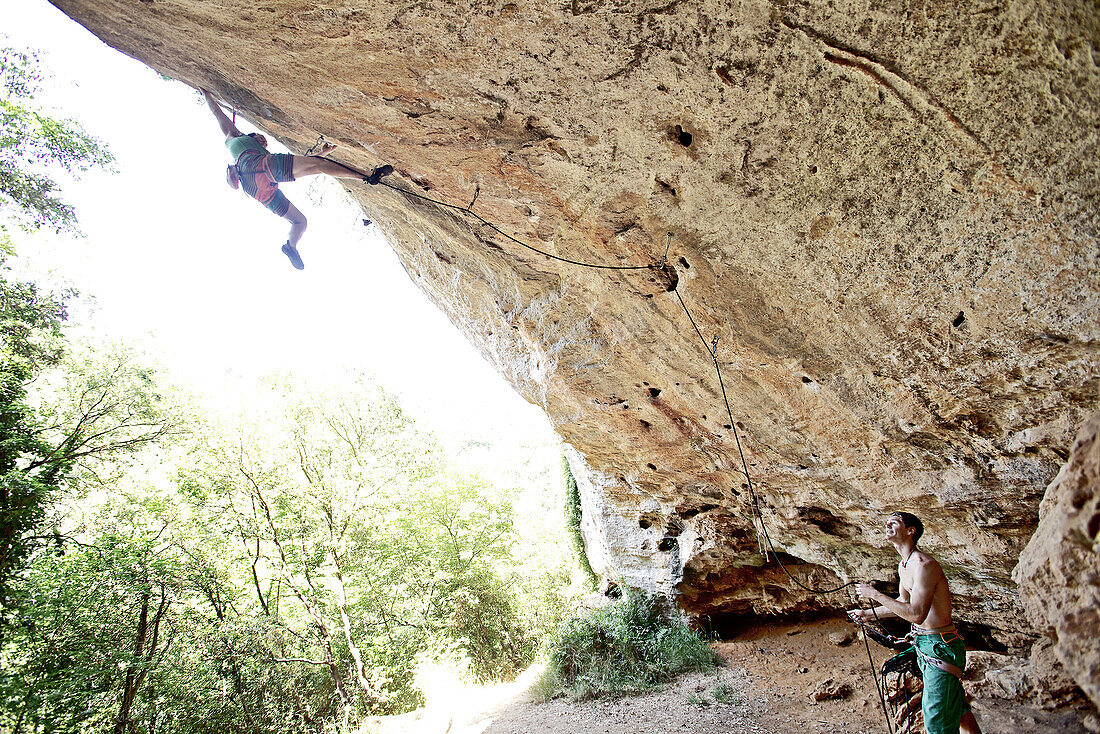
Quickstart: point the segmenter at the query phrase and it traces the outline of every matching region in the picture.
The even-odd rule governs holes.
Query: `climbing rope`
[[[436,199],[380,180],[380,185],[408,196],[433,203],[469,216],[479,221],[482,225],[496,232],[510,241],[547,258],[586,268],[623,271],[657,269],[656,264],[638,265],[610,265],[580,261],[552,254],[520,240],[471,210],[473,202],[467,207],[463,207]]]
[[[777,553],[761,511],[758,497],[754,487],[742,447],[736,422],[733,418],[719,363],[716,355],[717,336],[711,343],[709,348],[706,340],[677,288],[674,292],[685,314],[711,357],[722,395],[724,405],[728,415],[742,467],[740,472],[746,479],[746,487],[750,496],[750,507],[753,513],[754,528],[759,521],[759,533],[763,538],[766,546],[781,568],[791,581],[804,590],[815,595],[823,595],[836,592],[856,584],[858,582],[851,581],[832,588],[820,589],[808,586],[800,581],[791,573]]]
[[[464,207],[444,201],[380,180],[378,184],[401,194],[438,205],[470,217],[514,243],[550,259],[586,268],[624,271],[658,269],[656,264],[636,265],[611,265],[580,261],[553,254],[529,244],[506,232],[495,224],[487,220],[472,210],[480,192],[479,186],[470,204]],[[368,174],[352,166],[324,156],[325,160],[330,160],[366,178]],[[324,139],[321,135],[315,144],[305,154],[310,155],[323,144]]]
[[[892,718],[886,702],[886,696],[883,690],[886,680],[884,674],[882,685],[880,685],[873,658],[870,650],[866,625],[862,621],[858,622],[863,634],[863,639],[869,662],[871,673],[887,724],[887,730],[888,734],[893,734]],[[874,614],[874,606],[872,602],[871,608]]]
[[[673,291],[681,307],[712,359],[742,467],[739,471],[745,478],[750,497],[750,509],[754,529],[762,539],[762,549],[765,555],[769,552],[792,582],[807,592],[817,595],[829,594],[854,585],[854,580],[829,589],[818,589],[805,585],[793,575],[779,557],[760,509],[760,503],[751,478],[735,421],[733,417],[717,356],[717,336],[707,347],[707,342],[678,290],[678,283]],[[407,196],[434,204],[470,217],[512,242],[550,259],[586,268],[623,271],[642,270],[664,270],[672,238],[672,232],[667,235],[665,249],[659,264],[635,265],[612,265],[581,261],[553,254],[522,241],[471,210],[480,192],[479,187],[468,207],[464,207],[416,192],[381,180],[380,185]],[[333,161],[365,177],[369,174],[344,163]],[[323,144],[324,139],[322,135],[308,151],[313,152]]]

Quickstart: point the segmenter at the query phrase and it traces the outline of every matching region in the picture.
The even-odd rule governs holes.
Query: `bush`
[[[718,658],[703,638],[691,630],[678,618],[673,619],[664,610],[658,597],[631,590],[624,599],[606,608],[565,621],[551,642],[547,670],[533,691],[538,698],[547,699],[563,694],[575,699],[581,699],[645,691],[658,687],[683,672],[712,669],[718,665]]]

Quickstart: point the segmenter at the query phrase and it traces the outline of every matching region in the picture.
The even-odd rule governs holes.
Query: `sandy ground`
[[[714,645],[726,664],[712,673],[684,675],[662,691],[611,700],[579,702],[560,700],[534,704],[525,690],[540,672],[532,669],[514,683],[496,687],[466,688],[444,700],[431,701],[429,708],[399,717],[376,719],[363,733],[398,734],[417,732],[447,734],[622,734],[691,732],[701,734],[778,734],[820,732],[879,734],[886,731],[886,723],[869,670],[867,654],[861,639],[842,647],[829,641],[829,635],[850,629],[848,622],[838,619],[795,625],[764,626],[745,631],[735,639]],[[1051,734],[1085,734],[1086,709],[1069,709],[1053,712],[1006,700],[975,698],[973,708],[985,734],[1047,732]],[[851,685],[851,693],[844,699],[815,701],[812,694],[830,680],[835,685]],[[876,667],[891,653],[872,644]]]

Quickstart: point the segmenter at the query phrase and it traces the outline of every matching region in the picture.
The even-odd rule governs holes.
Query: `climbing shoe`
[[[394,169],[392,165],[386,164],[377,168],[368,176],[364,177],[364,180],[371,185],[377,185],[383,177],[393,173]]]
[[[239,188],[239,173],[236,165],[227,165],[226,177],[228,185],[235,190]]]
[[[286,255],[295,269],[302,270],[304,269],[304,264],[296,248],[291,248],[289,241],[281,247],[281,251]]]

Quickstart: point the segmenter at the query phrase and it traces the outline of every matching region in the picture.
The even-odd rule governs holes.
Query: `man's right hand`
[[[847,614],[852,621],[865,623],[870,621],[871,614],[869,610],[859,609],[848,610]]]

